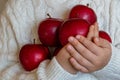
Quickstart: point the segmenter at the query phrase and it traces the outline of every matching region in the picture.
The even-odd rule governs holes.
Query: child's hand
[[[95,25],[93,26],[92,26],[88,35],[87,38],[83,37],[84,36],[77,35],[75,39],[75,37],[70,37],[69,40],[69,44],[70,42],[69,46],[68,44],[66,48],[68,52],[72,57],[70,59],[71,64],[75,69],[80,71],[83,72],[92,72],[98,70],[102,68],[109,62],[111,55],[111,48],[110,44],[107,40],[99,38],[98,37],[98,33],[97,26]]]
[[[68,44],[66,45],[59,51],[55,57],[56,57],[56,59],[63,69],[70,73],[74,74],[78,72],[78,70],[77,70],[73,67],[72,66],[70,63],[69,59],[71,58],[70,54],[67,52],[66,47]]]

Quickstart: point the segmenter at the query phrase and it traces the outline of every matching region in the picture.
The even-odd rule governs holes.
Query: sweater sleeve
[[[76,79],[77,75],[69,74],[71,73],[66,72],[66,70],[64,70],[56,60],[55,57],[50,61],[45,60],[47,61],[45,61],[41,64],[40,65],[37,72],[38,74],[39,79],[38,77],[38,79],[45,80],[71,80]]]
[[[38,79],[41,80],[98,80],[96,77],[91,74],[88,74],[79,72],[76,74],[71,74],[62,68],[61,66],[57,61],[55,57],[50,61],[47,61],[47,60],[41,63],[39,67],[37,72],[38,76]]]

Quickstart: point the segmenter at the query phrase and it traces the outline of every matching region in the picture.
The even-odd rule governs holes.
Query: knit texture
[[[45,60],[47,61],[45,61],[41,64],[40,65],[38,69],[38,71],[39,79],[46,80],[57,80],[55,79],[60,80],[72,80],[76,78],[77,76],[78,75],[73,75],[67,72],[65,72],[67,71],[63,69],[58,63],[55,58],[55,57],[50,61]]]
[[[119,77],[120,71],[120,37],[119,39],[120,31],[120,9],[119,11],[120,4],[120,0],[70,0],[9,0],[6,4],[5,8],[0,15],[0,80],[120,80],[120,75]],[[33,39],[36,39],[36,44],[41,43],[39,40],[37,31],[39,23],[44,19],[48,17],[46,14],[49,13],[52,17],[56,18],[60,18],[65,20],[68,16],[69,12],[72,7],[76,5],[77,4],[85,4],[83,5],[89,4],[89,7],[93,8],[97,15],[97,20],[99,24],[99,29],[101,30],[105,30],[111,36],[112,40],[112,56],[110,62],[102,69],[93,73],[89,74],[87,74],[79,72],[76,74],[71,74],[65,71],[60,65],[54,57],[52,60],[48,60],[44,61],[39,65],[38,69],[36,69],[30,72],[25,71],[22,67],[19,61],[19,51],[24,44],[31,43],[33,42]]]

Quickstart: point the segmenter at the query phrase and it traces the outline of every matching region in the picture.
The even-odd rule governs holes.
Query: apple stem
[[[50,19],[51,17],[49,13],[48,12],[47,15]]]
[[[89,7],[89,4],[87,4],[87,7]]]
[[[34,38],[33,41],[34,45],[36,43]]]

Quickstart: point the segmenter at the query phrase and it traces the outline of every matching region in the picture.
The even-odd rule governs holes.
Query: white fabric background
[[[60,18],[59,17],[64,19],[68,16],[63,16],[68,13],[68,11],[64,14],[62,13],[68,9],[69,9],[74,5],[81,2],[83,4],[89,3],[92,8],[97,12],[98,20],[100,29],[107,31],[110,34],[113,41],[113,45],[120,48],[120,37],[119,39],[120,33],[120,10],[118,9],[120,6],[120,0],[73,0],[9,0],[7,6],[6,4],[6,9],[4,9],[4,2],[6,0],[0,0],[0,6],[2,6],[2,10],[4,10],[2,14],[0,16],[0,42],[0,80],[38,80],[35,78],[40,77],[38,78],[43,78],[43,80],[73,80],[75,79],[64,79],[63,76],[64,78],[67,74],[65,76],[65,72],[64,71],[57,71],[62,73],[63,72],[64,73],[63,75],[61,74],[56,75],[55,73],[58,68],[54,69],[54,70],[50,68],[48,69],[45,67],[41,65],[39,65],[43,67],[39,67],[38,72],[34,71],[36,72],[27,73],[22,69],[20,63],[19,65],[18,56],[18,52],[20,48],[21,47],[25,44],[28,43],[32,43],[32,42],[34,38],[38,40],[37,31],[38,23],[45,18],[46,18],[46,13],[50,13],[54,17]],[[96,73],[96,76],[101,78],[103,78],[99,80],[119,80],[120,78],[120,58],[119,49],[115,51],[114,54],[115,57],[111,59],[112,62],[102,71],[98,73]],[[51,73],[49,74],[52,74],[52,77],[44,76],[47,74]],[[87,77],[85,76],[86,79],[81,79],[84,80],[91,80]],[[43,63],[44,65],[48,67],[47,64],[48,63]],[[53,64],[54,66],[54,61],[51,65]],[[52,65],[52,68],[54,68],[57,66],[53,67]],[[47,70],[51,70],[49,71],[45,71]],[[57,64],[56,64],[56,65],[60,66]],[[47,72],[49,72],[48,73],[44,73]],[[108,79],[105,78],[108,77]],[[44,72],[39,72],[42,71]],[[26,5],[27,3],[27,7]],[[54,77],[55,75],[55,79]]]

